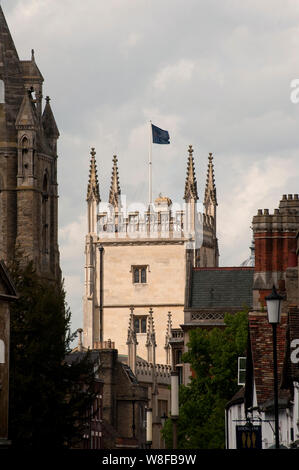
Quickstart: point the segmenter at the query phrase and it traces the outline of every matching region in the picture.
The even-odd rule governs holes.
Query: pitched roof
[[[2,48],[2,51],[4,58],[9,57],[15,61],[19,61],[19,59],[17,51],[13,40],[8,27],[3,11],[1,5],[0,7],[0,39]]]
[[[4,121],[0,127],[0,140],[5,142],[10,141],[15,142],[16,137],[15,120],[21,105],[24,94],[24,84],[23,73],[18,55],[4,15],[1,6],[0,7],[0,79],[4,81],[5,92]]]
[[[202,308],[241,309],[245,307],[252,308],[252,292],[254,268],[245,267],[228,267],[226,268],[194,268],[192,274],[191,308]]]

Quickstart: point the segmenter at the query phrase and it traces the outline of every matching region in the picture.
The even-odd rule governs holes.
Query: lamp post
[[[272,293],[265,298],[267,305],[268,320],[272,327],[273,351],[274,382],[274,404],[275,426],[275,448],[278,449],[279,447],[279,424],[278,401],[278,384],[277,361],[277,324],[280,324],[281,309],[283,297],[278,294],[274,285],[273,284]]]
[[[149,449],[151,448],[152,442],[152,408],[146,408],[146,448]]]
[[[173,449],[177,449],[177,441],[178,443],[177,434],[177,422],[179,414],[179,408],[178,391],[179,387],[178,374],[177,372],[172,372],[171,375],[171,414],[173,433]]]

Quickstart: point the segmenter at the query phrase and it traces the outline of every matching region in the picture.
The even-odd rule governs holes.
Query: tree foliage
[[[66,304],[63,285],[43,281],[37,276],[32,264],[22,267],[17,258],[9,268],[18,294],[18,300],[11,305],[10,389],[9,433],[13,444],[18,447],[47,447],[56,448],[74,446],[82,434],[84,412],[90,404],[93,397],[93,367],[87,355],[82,361],[69,365],[65,361],[66,354],[70,353],[70,344],[74,337],[70,331],[71,314]]]
[[[238,390],[237,379],[237,358],[245,354],[247,339],[247,318],[249,314],[245,311],[232,315],[228,313],[225,317],[225,328],[199,329],[190,331],[190,341],[188,345],[188,351],[183,357],[183,361],[190,364],[193,374],[190,384],[181,386],[179,397],[180,404],[178,426],[178,444],[180,448],[197,448],[201,449],[224,448],[225,442],[225,405]],[[172,425],[170,418],[163,429],[163,433],[167,446],[171,448]]]

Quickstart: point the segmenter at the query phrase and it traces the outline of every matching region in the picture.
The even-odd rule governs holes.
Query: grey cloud
[[[96,147],[102,198],[108,195],[113,153],[118,153],[121,188],[130,200],[147,201],[147,136],[143,142],[141,129],[149,119],[170,132],[171,144],[167,149],[155,147],[153,153],[154,194],[161,192],[178,201],[182,198],[185,177],[187,146],[193,144],[200,192],[203,196],[208,151],[214,152],[218,201],[221,261],[226,264],[239,264],[249,252],[251,219],[261,202],[259,192],[268,207],[276,207],[282,193],[298,192],[298,133],[299,105],[290,103],[290,81],[299,76],[298,57],[299,36],[298,32],[299,6],[291,0],[263,0],[226,1],[212,0],[112,0],[108,2],[69,0],[49,0],[31,1],[3,0],[2,5],[21,58],[28,58],[32,47],[36,50],[36,60],[45,78],[45,93],[52,97],[52,104],[61,133],[59,144],[59,221],[62,229],[79,220],[76,230],[82,230],[82,245],[74,246],[74,259],[62,253],[69,240],[67,236],[61,240],[61,258],[64,275],[69,279],[69,302],[74,313],[74,325],[79,326],[81,322],[81,300],[78,291],[78,275],[83,283],[85,198],[88,173],[90,146]],[[274,183],[268,189],[267,165],[283,164],[284,159],[290,167],[282,185],[279,175],[273,172]],[[250,188],[256,167],[266,175],[258,181],[267,187],[261,191],[257,187],[249,195],[239,182]],[[233,214],[238,217],[237,207],[243,204],[246,215],[240,228]],[[248,207],[236,188],[253,200]],[[157,86],[157,76],[165,80],[164,87]],[[225,225],[225,216],[231,212],[230,224]],[[238,241],[233,243],[237,226],[239,232]],[[185,72],[178,67],[186,63]],[[72,278],[76,286],[72,291]],[[80,256],[75,253],[82,249]]]

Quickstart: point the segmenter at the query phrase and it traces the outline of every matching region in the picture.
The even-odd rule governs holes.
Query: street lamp
[[[281,309],[283,297],[278,294],[274,285],[273,284],[272,293],[264,298],[267,304],[268,320],[270,324],[272,324],[273,351],[274,382],[274,403],[275,425],[275,448],[278,449],[279,447],[279,426],[278,403],[278,385],[277,362],[277,324],[280,324]]]
[[[152,442],[152,408],[147,408],[146,411],[146,448],[149,449],[150,449]]]
[[[179,388],[178,373],[176,372],[172,372],[171,375],[171,416],[173,427],[172,425],[173,431],[173,449],[177,449],[177,422],[179,414],[179,401],[178,392]]]

